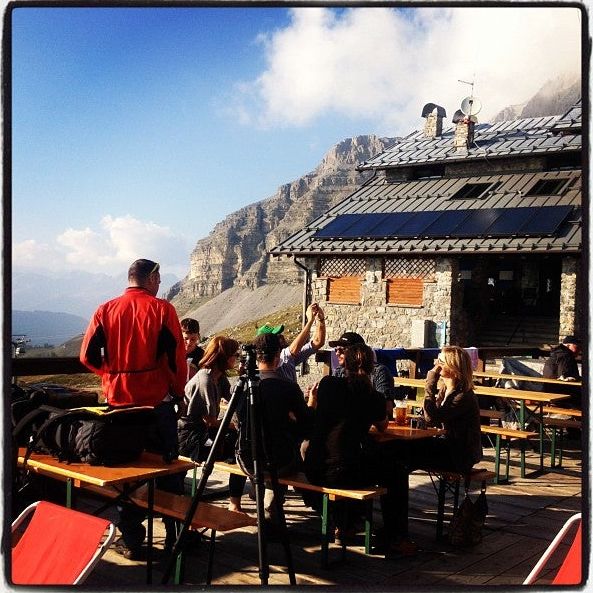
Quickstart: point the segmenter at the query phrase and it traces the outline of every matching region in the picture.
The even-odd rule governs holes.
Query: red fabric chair
[[[578,526],[572,543],[559,569],[552,582],[553,585],[577,585],[581,584],[582,578],[582,517],[581,513],[577,513],[568,519],[523,583],[525,585],[533,584],[548,562],[558,547],[565,539],[568,533],[572,531],[575,525]]]
[[[38,501],[27,507],[12,524],[13,545],[12,550],[12,583],[20,585],[69,585],[82,583],[105,552],[115,537],[115,527],[110,521],[45,501]],[[30,521],[22,531],[22,527],[30,516]]]

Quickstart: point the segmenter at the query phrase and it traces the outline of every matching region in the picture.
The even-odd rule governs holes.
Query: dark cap
[[[328,345],[333,348],[337,346],[345,346],[343,347],[351,346],[355,344],[365,344],[364,339],[358,333],[352,332],[346,332],[341,335],[339,339],[334,341],[329,341]]]
[[[573,335],[568,335],[562,340],[562,344],[572,344],[579,345],[581,344],[581,340]]]

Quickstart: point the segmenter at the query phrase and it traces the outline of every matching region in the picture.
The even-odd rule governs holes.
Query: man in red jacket
[[[175,403],[183,396],[187,372],[186,353],[180,324],[175,308],[168,302],[156,297],[160,283],[159,264],[148,259],[138,259],[128,269],[128,287],[122,295],[99,306],[88,325],[81,347],[80,358],[82,363],[102,378],[103,393],[110,406],[134,405],[154,406],[158,432],[157,439],[165,460],[177,458],[177,435]],[[145,530],[142,524],[144,513],[133,506],[118,507],[121,516],[118,525],[123,538],[114,549],[129,559],[140,559]],[[172,475],[157,479],[158,487],[173,492],[183,493],[183,476]],[[175,540],[174,523],[166,522],[167,532],[166,547],[172,547]]]

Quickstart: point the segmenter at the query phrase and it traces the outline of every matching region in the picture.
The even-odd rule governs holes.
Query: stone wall
[[[411,347],[412,319],[427,320],[435,323],[445,321],[451,327],[452,300],[457,282],[457,265],[451,258],[439,258],[435,260],[436,269],[434,279],[425,280],[423,306],[406,306],[386,304],[386,286],[382,274],[383,265],[381,257],[369,257],[367,261],[366,272],[362,282],[360,305],[327,303],[327,282],[325,278],[318,278],[315,271],[312,276],[313,299],[321,304],[326,314],[327,340],[337,339],[344,331],[354,331],[362,335],[368,344],[377,348]]]
[[[559,342],[567,335],[580,335],[581,339],[586,339],[586,327],[580,332],[581,328],[576,327],[576,320],[583,317],[580,316],[580,276],[579,272],[580,260],[574,257],[563,257],[562,264],[560,298],[559,329]]]

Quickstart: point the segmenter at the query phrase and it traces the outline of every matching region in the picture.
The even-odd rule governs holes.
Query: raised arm
[[[313,311],[313,304],[308,306],[306,313],[306,322],[301,331],[294,339],[289,346],[290,353],[294,358],[298,355],[305,344],[309,336],[311,328],[315,319],[315,315]]]

